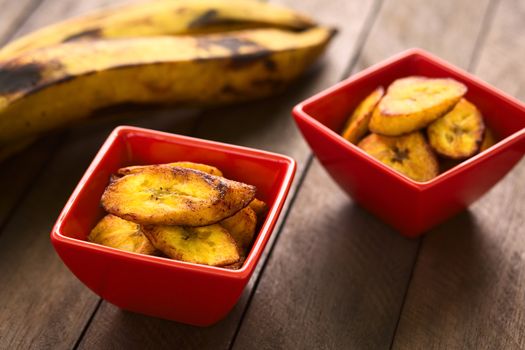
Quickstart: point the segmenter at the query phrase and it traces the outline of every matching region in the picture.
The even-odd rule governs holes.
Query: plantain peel
[[[309,67],[322,52],[334,33],[330,28],[317,27],[300,32],[294,32],[275,29],[257,29],[199,36],[159,37],[67,43],[23,54],[10,61],[0,63],[0,148],[20,138],[38,135],[88,116],[96,110],[113,105],[125,103],[160,104],[180,104],[206,106],[244,101],[269,96],[283,89]]]
[[[173,167],[180,167],[192,169],[201,171],[207,173],[211,175],[223,177],[223,173],[216,167],[204,164],[184,161],[180,162],[176,162],[164,164],[165,165]],[[140,172],[145,169],[151,167],[151,165],[146,165],[144,166],[131,166],[118,169],[117,174],[122,176]],[[152,166],[157,166],[156,164]]]
[[[169,257],[178,260],[200,264],[204,264],[214,266],[221,266],[233,264],[239,261],[240,257],[235,242],[227,230],[220,225],[216,224],[208,226],[196,227],[172,226],[145,226],[143,229],[145,234],[150,240],[155,247]]]
[[[361,102],[351,115],[346,124],[342,133],[343,137],[352,143],[357,144],[358,142],[369,130],[368,126],[374,110],[384,94],[384,90],[381,86],[377,88]]]
[[[396,136],[414,131],[425,127],[432,122],[446,113],[460,100],[467,90],[466,86],[461,83],[449,78],[438,79],[415,76],[395,80],[387,90],[386,94],[379,103],[372,116],[369,125],[370,131],[379,134],[390,136]]]
[[[142,231],[140,225],[120,218],[114,215],[108,214],[97,223],[88,236],[88,240],[95,243],[122,250],[149,255],[153,254],[157,251]]]
[[[373,157],[397,171],[414,180],[422,182],[427,181],[438,175],[439,168],[438,161],[427,143],[422,133],[418,131],[406,135],[394,137],[372,134],[364,138],[358,145],[362,149]]]
[[[439,155],[454,159],[465,159],[477,153],[483,138],[485,128],[482,116],[478,109],[471,103],[465,99],[461,99],[452,110],[442,117],[430,124],[427,130],[430,145]]]
[[[303,30],[315,26],[315,22],[311,18],[286,8],[258,1],[236,0],[163,0],[117,6],[49,26],[31,33],[4,46],[0,51],[0,60],[8,59],[25,52],[66,42],[137,37],[147,37],[169,35],[191,35],[201,33],[208,33],[255,28],[264,28],[268,27],[295,30]]]
[[[125,219],[142,224],[200,226],[213,224],[231,216],[248,205],[255,195],[256,188],[252,186],[205,173],[201,171],[187,168],[158,165],[149,167],[140,172],[131,174],[117,179],[110,183],[103,194],[101,202],[106,211]]]

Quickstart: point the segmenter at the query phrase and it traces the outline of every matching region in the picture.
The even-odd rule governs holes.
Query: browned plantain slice
[[[490,128],[486,127],[484,133],[483,140],[480,147],[480,152],[481,152],[489,148],[495,144],[497,139],[494,133]]]
[[[375,158],[413,180],[422,182],[427,181],[437,176],[439,168],[437,160],[421,132],[414,132],[406,135],[394,137],[372,134],[366,137],[360,142],[358,146]]]
[[[142,232],[140,225],[120,218],[114,215],[108,214],[97,223],[88,236],[88,240],[92,242],[111,247],[132,252],[151,255],[155,253],[156,249]]]
[[[155,247],[171,258],[188,262],[217,266],[229,265],[238,262],[240,258],[236,244],[234,240],[225,228],[218,224],[199,227],[169,226],[144,226],[143,231]]]
[[[175,167],[180,167],[193,169],[201,171],[212,175],[219,176],[223,176],[222,172],[216,167],[204,164],[184,161],[176,162],[164,164],[159,165],[165,165]],[[152,165],[146,165],[142,166],[132,166],[121,168],[116,172],[120,175],[127,175],[139,172]]]
[[[122,218],[143,224],[202,226],[212,224],[231,216],[248,205],[254,197],[257,188],[253,186],[215,176],[193,169],[160,165],[148,167],[137,173],[130,174],[116,180],[109,184],[102,197],[102,204],[106,211]]]
[[[382,86],[377,88],[360,103],[348,120],[342,134],[343,137],[352,143],[357,144],[360,139],[368,132],[369,121],[375,108],[384,94],[384,90]]]
[[[451,111],[429,125],[427,132],[431,147],[439,154],[446,157],[454,159],[465,159],[473,155],[478,152],[482,139],[485,127],[481,114],[476,107],[465,99],[461,99]]]
[[[256,198],[255,198],[250,202],[249,206],[255,213],[257,216],[258,221],[260,221],[264,219],[268,211],[268,207],[266,203],[263,201]]]
[[[370,121],[369,128],[372,132],[384,135],[395,136],[421,129],[447,112],[456,104],[467,91],[466,86],[459,82],[452,79],[445,78],[441,79],[434,79],[416,76],[395,80],[389,87],[385,96],[383,97],[374,111]]]
[[[240,249],[246,254],[252,242],[255,233],[257,222],[257,216],[254,210],[253,210],[248,206],[230,217],[221,221],[220,225],[224,227],[232,236]]]

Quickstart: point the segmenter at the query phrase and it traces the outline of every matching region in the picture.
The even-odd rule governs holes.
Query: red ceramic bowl
[[[415,237],[462,210],[478,198],[495,184],[518,162],[525,152],[525,105],[466,72],[422,50],[412,49],[367,69],[297,105],[293,111],[296,123],[317,157],[337,183],[362,206],[408,237]],[[421,75],[431,77],[450,77],[462,82],[469,88],[466,97],[480,109],[488,126],[499,136],[499,143],[426,182],[416,182],[384,165],[338,135],[346,120],[359,102],[375,88],[380,85],[386,87],[396,79],[411,75]]]
[[[51,234],[51,240],[58,254],[71,271],[87,286],[102,298],[123,309],[158,317],[201,326],[213,324],[225,316],[235,304],[254,270],[264,248],[271,234],[283,205],[295,173],[295,161],[288,157],[263,151],[155,131],[131,127],[118,127],[110,135],[80,181],[59,217]],[[86,242],[87,235],[104,213],[98,203],[111,175],[120,167],[138,164],[156,164],[183,160],[209,164],[220,168],[226,177],[257,186],[257,197],[269,204],[269,212],[241,269],[232,270],[177,261],[166,258],[136,254]]]

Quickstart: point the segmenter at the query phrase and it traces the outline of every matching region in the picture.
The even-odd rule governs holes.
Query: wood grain
[[[52,349],[67,349],[73,347],[97,304],[99,299],[83,286],[64,266],[53,250],[49,241],[49,232],[59,212],[100,145],[109,132],[117,123],[113,120],[105,120],[101,119],[72,129],[69,133],[63,147],[49,160],[44,161],[46,167],[41,176],[36,176],[35,164],[30,163],[34,158],[19,158],[23,161],[17,171],[26,171],[33,177],[27,177],[32,183],[31,189],[19,204],[15,213],[11,215],[0,235],[0,348],[5,349],[25,348]],[[137,111],[135,118],[128,118],[124,122],[169,130],[182,131],[189,129],[186,125],[189,120],[193,126],[194,118],[185,118],[191,111],[179,112],[179,116],[171,111],[163,111],[147,119],[148,111]],[[40,15],[52,21],[46,8],[50,6],[56,11],[57,7],[64,6],[61,18],[75,13],[76,6],[72,3],[47,1],[39,10]],[[5,185],[11,185],[22,177],[12,173]],[[90,6],[99,6],[104,3],[92,1]],[[77,9],[86,10],[85,4]],[[2,206],[5,199],[2,195]]]
[[[403,238],[354,204],[333,182],[318,163],[314,162],[308,171],[291,213],[268,261],[253,299],[247,312],[234,345],[237,349],[314,348],[332,349],[349,348],[379,349],[390,347],[418,248],[418,241]],[[488,2],[474,4],[467,1],[450,3],[437,1],[426,2],[424,7],[418,1],[386,1],[381,8],[357,64],[359,69],[381,60],[398,51],[416,46],[425,48],[466,67],[470,61]],[[466,17],[455,11],[459,8],[470,14]],[[464,31],[459,32],[463,27],[476,28]],[[439,33],[439,41],[435,42],[436,33]]]
[[[35,0],[31,1],[24,0],[20,1],[4,1],[0,3],[0,43],[19,37],[34,30],[63,19],[82,14],[99,7],[124,1],[99,0],[82,2],[49,0],[39,1]],[[28,190],[34,177],[38,174],[58,145],[58,140],[60,133],[54,133],[37,141],[34,145],[0,164],[0,192],[2,196],[0,203],[0,228]],[[19,28],[14,27],[21,24]]]
[[[392,340],[419,242],[402,238],[344,196],[316,161],[308,168],[310,154],[288,115],[294,103],[336,82],[359,51],[358,70],[403,49],[417,45],[465,68],[475,61],[477,74],[521,99],[525,98],[522,62],[525,52],[522,34],[525,8],[518,0],[502,2],[498,8],[487,41],[481,36],[490,0],[445,2],[384,1],[368,39],[359,35],[367,32],[366,22],[374,8],[373,1],[350,1],[328,2],[288,0],[283,2],[313,14],[327,24],[336,24],[342,29],[324,61],[288,93],[266,101],[210,111],[197,118],[198,111],[146,110],[109,111],[104,114],[119,114],[115,119],[95,119],[48,138],[0,168],[0,221],[9,218],[0,235],[0,348],[140,348],[251,349],[298,348],[387,348]],[[97,310],[99,299],[71,276],[51,248],[48,233],[64,202],[105,137],[115,125],[123,123],[193,135],[290,154],[299,161],[298,177],[307,172],[299,191],[281,233],[268,259],[268,250],[236,307],[226,319],[212,327],[202,329],[125,312],[103,302]],[[523,161],[511,174],[469,210],[436,229],[424,239],[393,346],[399,348],[524,348],[524,273],[525,245],[523,238],[525,192],[523,185],[525,166]],[[45,0],[19,33],[109,2]],[[0,0],[0,38],[5,16],[22,12],[9,2],[7,12]],[[361,53],[359,38],[368,40]],[[20,7],[34,2],[19,0]],[[78,341],[96,310],[83,338]]]
[[[34,164],[37,169],[40,161],[43,157],[40,151],[43,147],[36,147],[33,151],[26,154],[24,161],[17,156],[1,164],[0,165],[0,193],[2,193],[2,199],[0,202],[0,227],[10,213],[14,205],[27,187],[30,180],[34,175],[34,171],[20,171],[23,167],[24,163]],[[0,46],[7,42],[15,36],[20,27],[27,19],[39,4],[40,0],[28,0],[16,1],[2,0],[0,4],[1,13],[0,18]],[[30,169],[27,165],[25,169]]]
[[[456,65],[467,68],[475,51],[478,34],[482,31],[484,17],[489,6],[491,0],[473,1],[443,1],[435,0],[422,2],[417,0],[405,0],[401,1],[385,0],[375,25],[366,44],[366,49],[361,53],[357,67],[360,70],[408,48],[417,47],[427,50]]]
[[[394,348],[405,349],[419,348],[432,349],[525,349],[525,186],[525,162],[521,161],[502,181],[464,213],[433,231],[424,240],[411,283],[395,340]],[[494,19],[474,73],[494,85],[521,99],[525,100],[525,68],[522,63],[525,52],[525,37],[513,33],[522,32],[525,21],[525,4],[521,1],[503,1],[497,6]]]
[[[366,18],[372,9],[373,1],[342,1],[338,2],[341,11],[337,14],[313,0],[307,1],[287,1],[287,5],[314,15],[323,23],[337,26],[340,32],[331,45],[322,63],[307,76],[302,79],[283,95],[264,101],[209,111],[202,116],[195,134],[200,137],[285,153],[294,157],[299,163],[297,177],[301,176],[309,155],[308,147],[298,133],[290,116],[291,109],[295,103],[339,80],[356,51],[357,38],[364,27]],[[266,252],[237,305],[226,319],[211,327],[201,329],[124,312],[104,302],[96,314],[79,347],[88,349],[109,347],[120,348],[175,348],[216,349],[228,348],[237,328],[259,272],[260,267],[265,264]]]

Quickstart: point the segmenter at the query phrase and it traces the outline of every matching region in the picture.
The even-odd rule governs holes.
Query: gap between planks
[[[486,39],[491,28],[493,24],[496,13],[501,2],[501,0],[491,0],[488,5],[483,18],[481,27],[480,32],[476,40],[475,44],[469,64],[467,70],[472,73],[477,67],[482,50],[485,45]],[[485,25],[486,22],[489,25]]]

